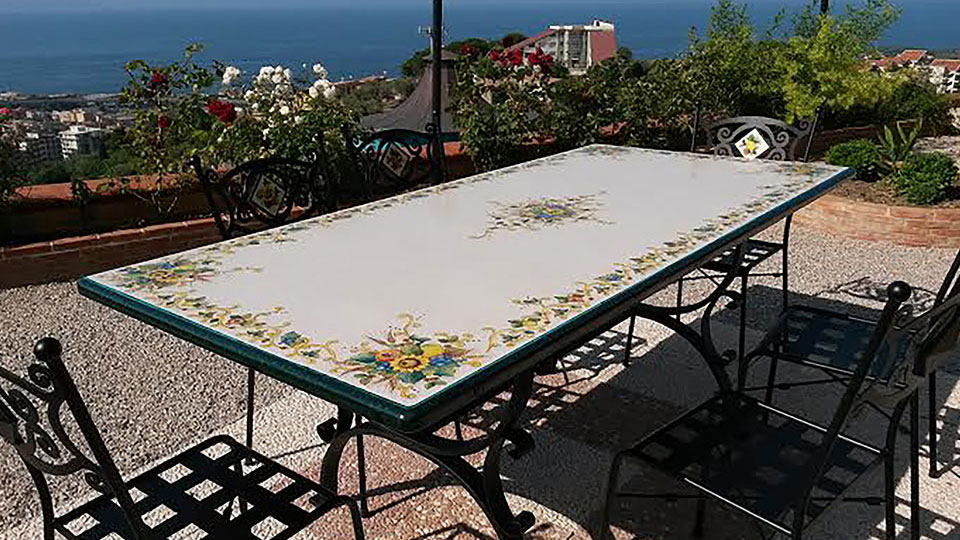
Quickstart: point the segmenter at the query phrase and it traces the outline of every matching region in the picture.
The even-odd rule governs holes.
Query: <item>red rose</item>
[[[153,70],[151,74],[151,78],[149,83],[149,87],[154,88],[160,87],[167,84],[169,82],[169,78],[167,74],[160,70]]]
[[[230,124],[237,119],[237,113],[233,104],[216,99],[211,99],[208,103],[207,107],[209,112],[226,124]]]
[[[165,115],[160,115],[158,118],[157,124],[160,129],[165,129],[170,128],[171,122],[170,118]]]
[[[465,44],[461,49],[461,54],[472,58],[478,54],[478,49],[474,46],[470,44]]]
[[[502,51],[494,49],[496,50],[491,50],[488,55],[490,59],[498,63],[501,59],[501,52]]]
[[[519,49],[511,49],[507,54],[507,59],[510,65],[515,67],[523,64],[523,52]]]

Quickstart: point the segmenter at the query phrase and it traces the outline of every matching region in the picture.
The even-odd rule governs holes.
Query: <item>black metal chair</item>
[[[900,421],[908,403],[911,409],[911,529],[914,538],[919,538],[918,435],[918,384],[957,344],[960,327],[960,296],[955,294],[935,309],[898,327],[893,324],[912,289],[906,284],[898,281],[888,286],[888,299],[861,355],[849,360],[852,369],[844,392],[828,426],[821,426],[737,391],[719,395],[649,435],[633,447],[616,455],[612,466],[601,532],[607,535],[613,506],[622,497],[657,498],[695,498],[698,502],[695,533],[702,533],[705,498],[714,498],[789,537],[800,538],[805,528],[835,502],[885,503],[886,534],[889,539],[895,538],[894,452]],[[647,494],[618,491],[618,476],[624,459],[636,459],[672,476],[694,490],[695,494]],[[883,447],[878,447],[844,434],[850,414],[859,406],[877,402],[894,407]],[[886,386],[869,377],[876,365],[907,336],[912,342],[897,369],[904,374],[900,385]],[[862,476],[882,462],[885,476],[883,497],[845,497],[844,492]]]
[[[703,129],[707,143],[706,147],[700,147],[698,135],[703,117],[699,108],[695,116],[690,152],[706,151],[718,156],[744,157],[737,144],[746,138],[759,136],[767,146],[765,150],[756,154],[753,158],[786,161],[807,161],[819,120],[819,112],[813,120],[802,120],[792,125],[777,119],[755,116],[734,117],[710,123]],[[785,308],[788,302],[788,248],[792,216],[785,218],[781,242],[774,242],[752,239],[747,242],[737,274],[740,280],[738,347],[736,354],[737,361],[742,362],[745,354],[747,293],[749,277],[781,277],[782,303]],[[735,250],[730,248],[702,266],[696,276],[686,276],[677,282],[677,306],[683,303],[684,282],[701,279],[717,280],[717,276],[728,274],[735,264]],[[780,253],[781,269],[775,272],[755,272],[757,266]],[[624,364],[629,365],[630,353],[634,322],[631,318]],[[802,147],[802,154],[797,154]]]
[[[336,495],[310,480],[225,436],[213,437],[182,452],[125,483],[61,358],[61,344],[51,337],[38,341],[34,349],[36,360],[28,369],[26,379],[0,366],[0,437],[15,448],[36,485],[40,499],[45,540],[54,540],[56,532],[71,540],[119,538],[130,540],[181,538],[185,535],[205,533],[205,537],[227,540],[263,538],[258,533],[277,533],[269,538],[276,540],[290,538],[336,507],[345,506],[350,510],[355,538],[364,538],[357,505],[348,497]],[[57,515],[46,477],[79,474],[99,495],[74,509]],[[84,452],[67,434],[74,431],[64,424],[64,404],[90,452]]]
[[[279,158],[267,158],[250,161],[222,174],[203,165],[199,157],[194,156],[189,162],[204,189],[216,226],[225,241],[261,230],[276,227],[309,217],[330,209],[327,194],[328,187],[325,180],[329,175],[323,144],[319,144],[313,162]],[[246,440],[248,448],[253,448],[253,430],[255,373],[253,369],[248,369],[247,385]]]
[[[391,129],[365,134],[356,134],[345,124],[342,129],[347,148],[353,159],[355,174],[353,180],[357,182],[363,197],[368,200],[389,196],[425,185],[442,183],[447,179],[443,150],[432,132],[421,132],[404,129]]]
[[[767,384],[759,388],[766,391],[765,401],[770,404],[775,389],[785,390],[800,385],[828,383],[844,383],[853,371],[852,359],[863,354],[870,336],[876,327],[876,321],[829,310],[798,305],[789,307],[782,313],[777,325],[741,365],[741,379],[745,377],[746,371],[755,358],[770,358]],[[895,342],[889,350],[884,351],[868,374],[868,380],[874,380],[884,384],[895,382],[896,370],[909,350],[911,336],[903,334],[900,342]],[[927,367],[928,385],[928,398],[930,449],[930,477],[937,477],[937,447],[938,433],[936,422],[938,411],[936,400],[936,367]],[[823,380],[788,382],[777,381],[777,363],[781,360],[822,370],[830,378]],[[939,288],[931,309],[935,311],[960,293],[960,251],[958,251]]]

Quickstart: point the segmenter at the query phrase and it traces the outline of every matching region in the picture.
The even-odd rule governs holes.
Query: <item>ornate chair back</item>
[[[307,218],[328,208],[325,181],[327,174],[325,155],[320,143],[313,163],[281,158],[267,158],[250,161],[222,174],[204,166],[196,156],[189,161],[203,187],[217,226],[224,239],[235,238],[258,230],[280,226],[296,219]]]
[[[725,119],[709,123],[704,128],[708,147],[714,155],[755,158],[784,161],[807,161],[820,116],[820,112],[812,119],[801,120],[792,125],[777,119],[759,116],[744,116]],[[702,117],[698,107],[694,130],[691,152],[696,150],[697,134]]]
[[[137,539],[148,539],[148,530],[136,510],[115,463],[107,450],[100,433],[93,422],[87,408],[61,358],[62,350],[60,343],[52,338],[43,338],[34,347],[35,362],[28,367],[26,379],[0,366],[0,438],[14,447],[34,481],[39,495],[44,521],[45,539],[50,540],[54,538],[53,524],[56,517],[47,478],[80,474],[87,484],[97,492],[114,496]],[[89,456],[68,436],[63,415],[65,405],[89,450]]]
[[[445,180],[444,162],[434,134],[403,129],[391,129],[360,136],[351,132],[349,126],[343,126],[344,136],[349,151],[354,158],[359,175],[359,179],[368,195],[390,194],[427,183],[438,184]]]

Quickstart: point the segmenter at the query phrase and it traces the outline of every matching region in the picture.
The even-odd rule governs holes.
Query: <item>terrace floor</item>
[[[63,340],[66,359],[121,469],[128,475],[212,433],[228,433],[243,440],[244,371],[231,363],[80,297],[71,282],[0,291],[0,364],[23,368],[34,340],[48,334]],[[612,331],[572,356],[571,384],[558,375],[540,378],[526,418],[537,447],[520,461],[504,459],[503,476],[514,510],[528,509],[538,517],[530,539],[591,539],[601,507],[606,477],[612,454],[713,392],[712,378],[691,350],[657,326],[641,325],[636,332],[647,341],[634,351],[635,363],[625,370],[618,361],[623,349],[623,330]],[[928,291],[936,288],[955,252],[949,250],[905,248],[829,237],[797,227],[791,240],[793,300],[862,311],[879,308],[871,293],[897,278]],[[364,521],[369,539],[440,540],[493,538],[493,532],[472,500],[432,465],[382,441],[372,440],[367,444],[372,516]],[[324,448],[313,427],[334,412],[334,407],[260,376],[256,444],[258,449],[315,478]],[[37,500],[25,471],[9,447],[0,450],[0,539],[40,538]],[[619,538],[689,539],[694,504],[646,502],[629,504],[615,521]],[[960,464],[934,480],[926,476],[927,460],[921,459],[922,528],[931,539],[960,538]],[[834,507],[808,531],[813,539],[868,539],[882,534],[882,507],[848,505]],[[944,425],[940,448],[941,462],[957,462],[960,456],[960,361],[957,357],[940,376],[941,417]],[[756,279],[750,291],[750,337],[754,340],[779,308],[778,282]],[[711,504],[707,517],[707,539],[760,538],[752,524],[738,515]],[[830,389],[811,387],[779,396],[778,404],[822,420]],[[350,538],[345,511],[336,511],[317,523],[303,538]],[[865,413],[854,420],[854,432],[874,440],[883,431],[877,417]],[[355,494],[354,446],[349,446],[341,472],[342,488]],[[732,345],[736,318],[725,311],[717,316],[718,341]],[[906,437],[901,437],[898,496],[905,499],[909,494]],[[84,497],[78,481],[54,486],[58,504]],[[633,486],[659,485],[662,480],[639,469],[629,469]],[[881,490],[880,469],[856,485],[859,494]],[[908,509],[900,504],[901,527],[907,525]],[[482,417],[472,429],[482,429]],[[926,425],[925,405],[920,424]],[[920,291],[921,303],[930,294]]]

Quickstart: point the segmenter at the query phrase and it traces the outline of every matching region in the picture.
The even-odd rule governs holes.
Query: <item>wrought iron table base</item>
[[[500,462],[507,442],[512,443],[512,447],[506,451],[514,458],[520,458],[533,448],[533,438],[517,424],[532,392],[533,372],[531,371],[518,378],[512,388],[510,400],[504,415],[496,429],[482,437],[465,440],[453,440],[438,436],[431,432],[408,434],[397,432],[377,423],[365,420],[348,429],[343,428],[353,425],[352,413],[341,409],[337,423],[340,428],[328,447],[323,459],[320,484],[328,488],[336,488],[342,454],[348,442],[355,437],[360,442],[366,436],[376,436],[390,441],[438,465],[454,476],[478,504],[502,540],[518,540],[536,523],[533,514],[526,511],[514,514],[507,503],[500,475]],[[463,458],[486,450],[482,468],[478,470]],[[366,487],[362,463],[358,461],[361,472],[361,498],[365,498]]]

